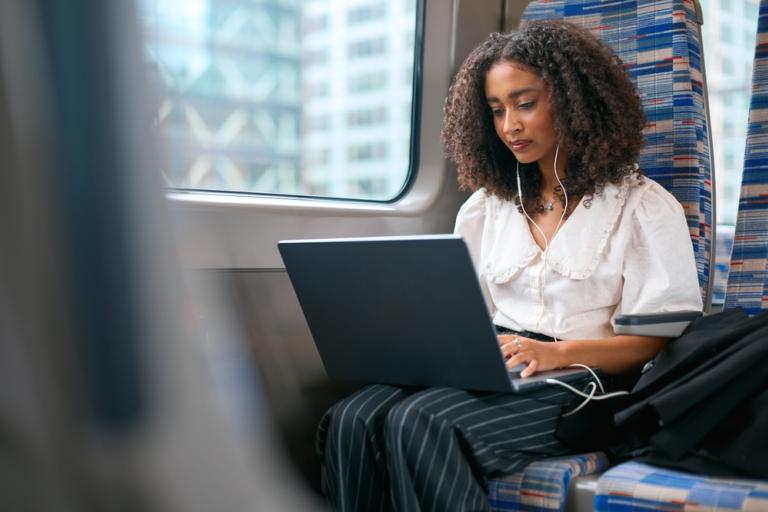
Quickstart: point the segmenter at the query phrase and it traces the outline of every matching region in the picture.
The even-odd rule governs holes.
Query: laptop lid
[[[499,391],[511,391],[510,380],[499,349],[494,330],[465,241],[455,235],[414,236],[282,241],[278,243],[279,250],[328,375],[336,379],[423,386],[447,386],[468,389]]]

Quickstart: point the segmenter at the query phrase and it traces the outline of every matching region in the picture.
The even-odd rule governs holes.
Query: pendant
[[[554,207],[554,203],[551,199],[546,205],[546,209],[549,211],[553,211]]]

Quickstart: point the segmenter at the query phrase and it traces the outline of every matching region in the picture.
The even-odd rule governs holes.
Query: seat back
[[[741,307],[750,314],[755,314],[768,307],[768,297],[766,293],[768,256],[768,155],[768,78],[768,0],[762,0],[760,4],[752,86],[744,166],[735,233],[725,300],[725,308]]]
[[[704,71],[701,38],[701,19],[697,2],[689,0],[640,0],[636,2],[541,0],[530,3],[524,12],[523,20],[544,19],[561,19],[590,30],[611,47],[622,60],[640,95],[647,121],[644,131],[645,146],[641,153],[639,164],[646,175],[658,182],[673,194],[683,206],[687,219],[695,255],[701,291],[705,307],[709,306],[711,299],[710,269],[713,264],[712,242],[714,237],[713,210],[713,184]]]

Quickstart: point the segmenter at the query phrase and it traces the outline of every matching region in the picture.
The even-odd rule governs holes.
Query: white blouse
[[[466,241],[495,324],[519,331],[532,331],[563,339],[591,339],[614,336],[612,319],[618,314],[636,314],[703,309],[689,232],[682,207],[671,194],[653,180],[645,177],[639,182],[634,178],[627,178],[622,185],[607,185],[601,195],[595,194],[588,210],[581,201],[550,242],[545,266],[545,253],[534,241],[526,218],[513,203],[478,190],[462,206],[457,216],[455,230]]]

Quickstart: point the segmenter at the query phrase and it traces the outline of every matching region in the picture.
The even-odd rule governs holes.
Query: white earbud
[[[519,161],[517,161],[516,170],[516,178],[518,191],[518,195],[523,213],[540,234],[544,240],[545,245],[544,250],[544,271],[542,275],[542,281],[540,290],[542,306],[542,311],[546,311],[545,306],[545,298],[544,293],[546,274],[549,252],[549,241],[543,231],[534,220],[530,217],[525,208],[519,171]],[[557,162],[559,151],[559,142],[556,147],[554,162],[554,173],[560,187],[563,191],[564,197],[564,208],[552,237],[554,238],[560,227],[568,210],[568,195],[566,190],[558,175],[557,168]],[[554,340],[558,341],[554,326],[551,326]]]
[[[584,408],[591,400],[602,400],[628,394],[627,390],[610,393],[606,393],[602,383],[594,371],[587,366],[578,363],[569,366],[574,367],[582,367],[588,370],[594,380],[587,385],[588,392],[584,393],[564,382],[551,378],[546,380],[546,384],[562,386],[577,395],[583,397],[584,401],[571,411],[561,416],[569,416]],[[516,176],[518,195],[523,213],[541,235],[545,242],[544,255],[544,271],[542,275],[541,294],[542,310],[545,310],[545,298],[544,293],[546,273],[549,251],[549,241],[543,231],[529,215],[525,209],[520,177],[518,160],[516,168]],[[558,175],[557,168],[557,161],[559,150],[559,143],[556,147],[554,162],[554,174],[564,194],[564,208],[554,232],[553,239],[558,231],[568,210],[568,194]],[[554,326],[550,327],[555,342],[558,342]],[[598,386],[601,394],[596,396]]]

